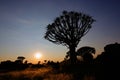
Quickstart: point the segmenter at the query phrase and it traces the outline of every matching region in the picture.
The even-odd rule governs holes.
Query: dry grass
[[[0,80],[43,80],[44,75],[48,74],[49,72],[50,70],[51,72],[51,68],[42,68],[38,69],[28,69],[21,71],[16,71],[4,73],[0,73]]]
[[[60,74],[51,74],[47,76],[48,77],[43,80],[73,80],[73,79],[72,75],[63,73],[58,73]]]
[[[21,71],[16,71],[4,73],[0,73],[0,80],[64,80],[62,79],[67,80],[72,80],[72,75],[63,73],[55,74],[51,71],[53,71],[52,68],[41,68],[39,69],[28,69]]]
[[[74,74],[62,73],[57,73],[50,67],[45,68],[47,67],[42,67],[44,68],[35,69],[31,69],[31,68],[21,71],[15,71],[4,73],[0,73],[0,80],[95,80],[95,77],[92,75],[83,75],[85,76],[81,79],[77,79],[79,78],[75,79],[73,75]]]

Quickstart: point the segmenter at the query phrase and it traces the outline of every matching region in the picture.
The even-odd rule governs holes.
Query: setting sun
[[[36,54],[35,52],[35,57],[36,59],[40,59],[42,56],[43,55],[39,52],[37,52]]]

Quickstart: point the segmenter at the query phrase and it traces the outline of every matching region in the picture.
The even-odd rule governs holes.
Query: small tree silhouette
[[[44,38],[56,44],[62,44],[62,45],[67,47],[68,49],[69,47],[70,55],[70,60],[72,64],[76,63],[77,60],[75,52],[76,50],[76,48],[81,38],[89,31],[92,26],[91,25],[94,21],[94,19],[88,15],[84,14],[80,12],[80,13],[72,11],[71,12],[63,11],[63,14],[59,17],[56,18],[55,21],[47,26],[47,31],[44,37],[46,37]]]
[[[95,54],[96,51],[95,48],[87,46],[83,47],[82,47],[77,50],[77,55],[79,55],[83,57],[84,61],[89,62],[93,60],[93,55],[91,54]]]
[[[18,56],[17,58],[19,62],[20,61],[22,63],[24,62],[22,61],[26,58],[22,56]]]

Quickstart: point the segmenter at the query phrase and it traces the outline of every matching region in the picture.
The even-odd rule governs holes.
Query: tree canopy
[[[63,14],[59,17],[56,18],[55,21],[47,26],[47,31],[44,37],[46,37],[44,38],[52,42],[57,44],[61,44],[67,46],[73,45],[73,44],[77,46],[77,45],[79,42],[81,38],[82,37],[89,31],[92,26],[90,25],[95,21],[91,16],[81,13],[80,11],[80,13],[72,11],[71,12],[63,11]]]
[[[44,38],[56,44],[61,44],[67,47],[68,48],[69,48],[70,53],[70,57],[71,63],[75,63],[77,59],[76,57],[75,50],[79,42],[84,35],[86,35],[91,28],[92,26],[92,24],[95,20],[90,16],[81,12],[76,12],[72,11],[68,12],[67,11],[63,11],[62,15],[61,15],[55,19],[55,21],[47,26],[47,30],[45,34]]]

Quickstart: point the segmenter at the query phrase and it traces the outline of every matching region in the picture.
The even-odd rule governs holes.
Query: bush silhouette
[[[119,60],[120,54],[119,56],[120,50],[120,44],[116,43],[114,44],[109,44],[104,47],[104,52],[102,52],[102,54],[97,57],[96,60],[98,62],[102,64],[119,64]]]
[[[102,73],[98,75],[103,75],[104,79],[119,79],[118,72],[119,74],[120,69],[118,65],[120,64],[119,62],[120,60],[119,61],[120,55],[119,56],[120,50],[120,44],[119,43],[115,43],[113,44],[109,44],[104,47],[104,52],[102,52],[102,54],[97,57],[95,61],[98,63],[96,64],[100,64],[99,67],[101,70],[100,72]]]

